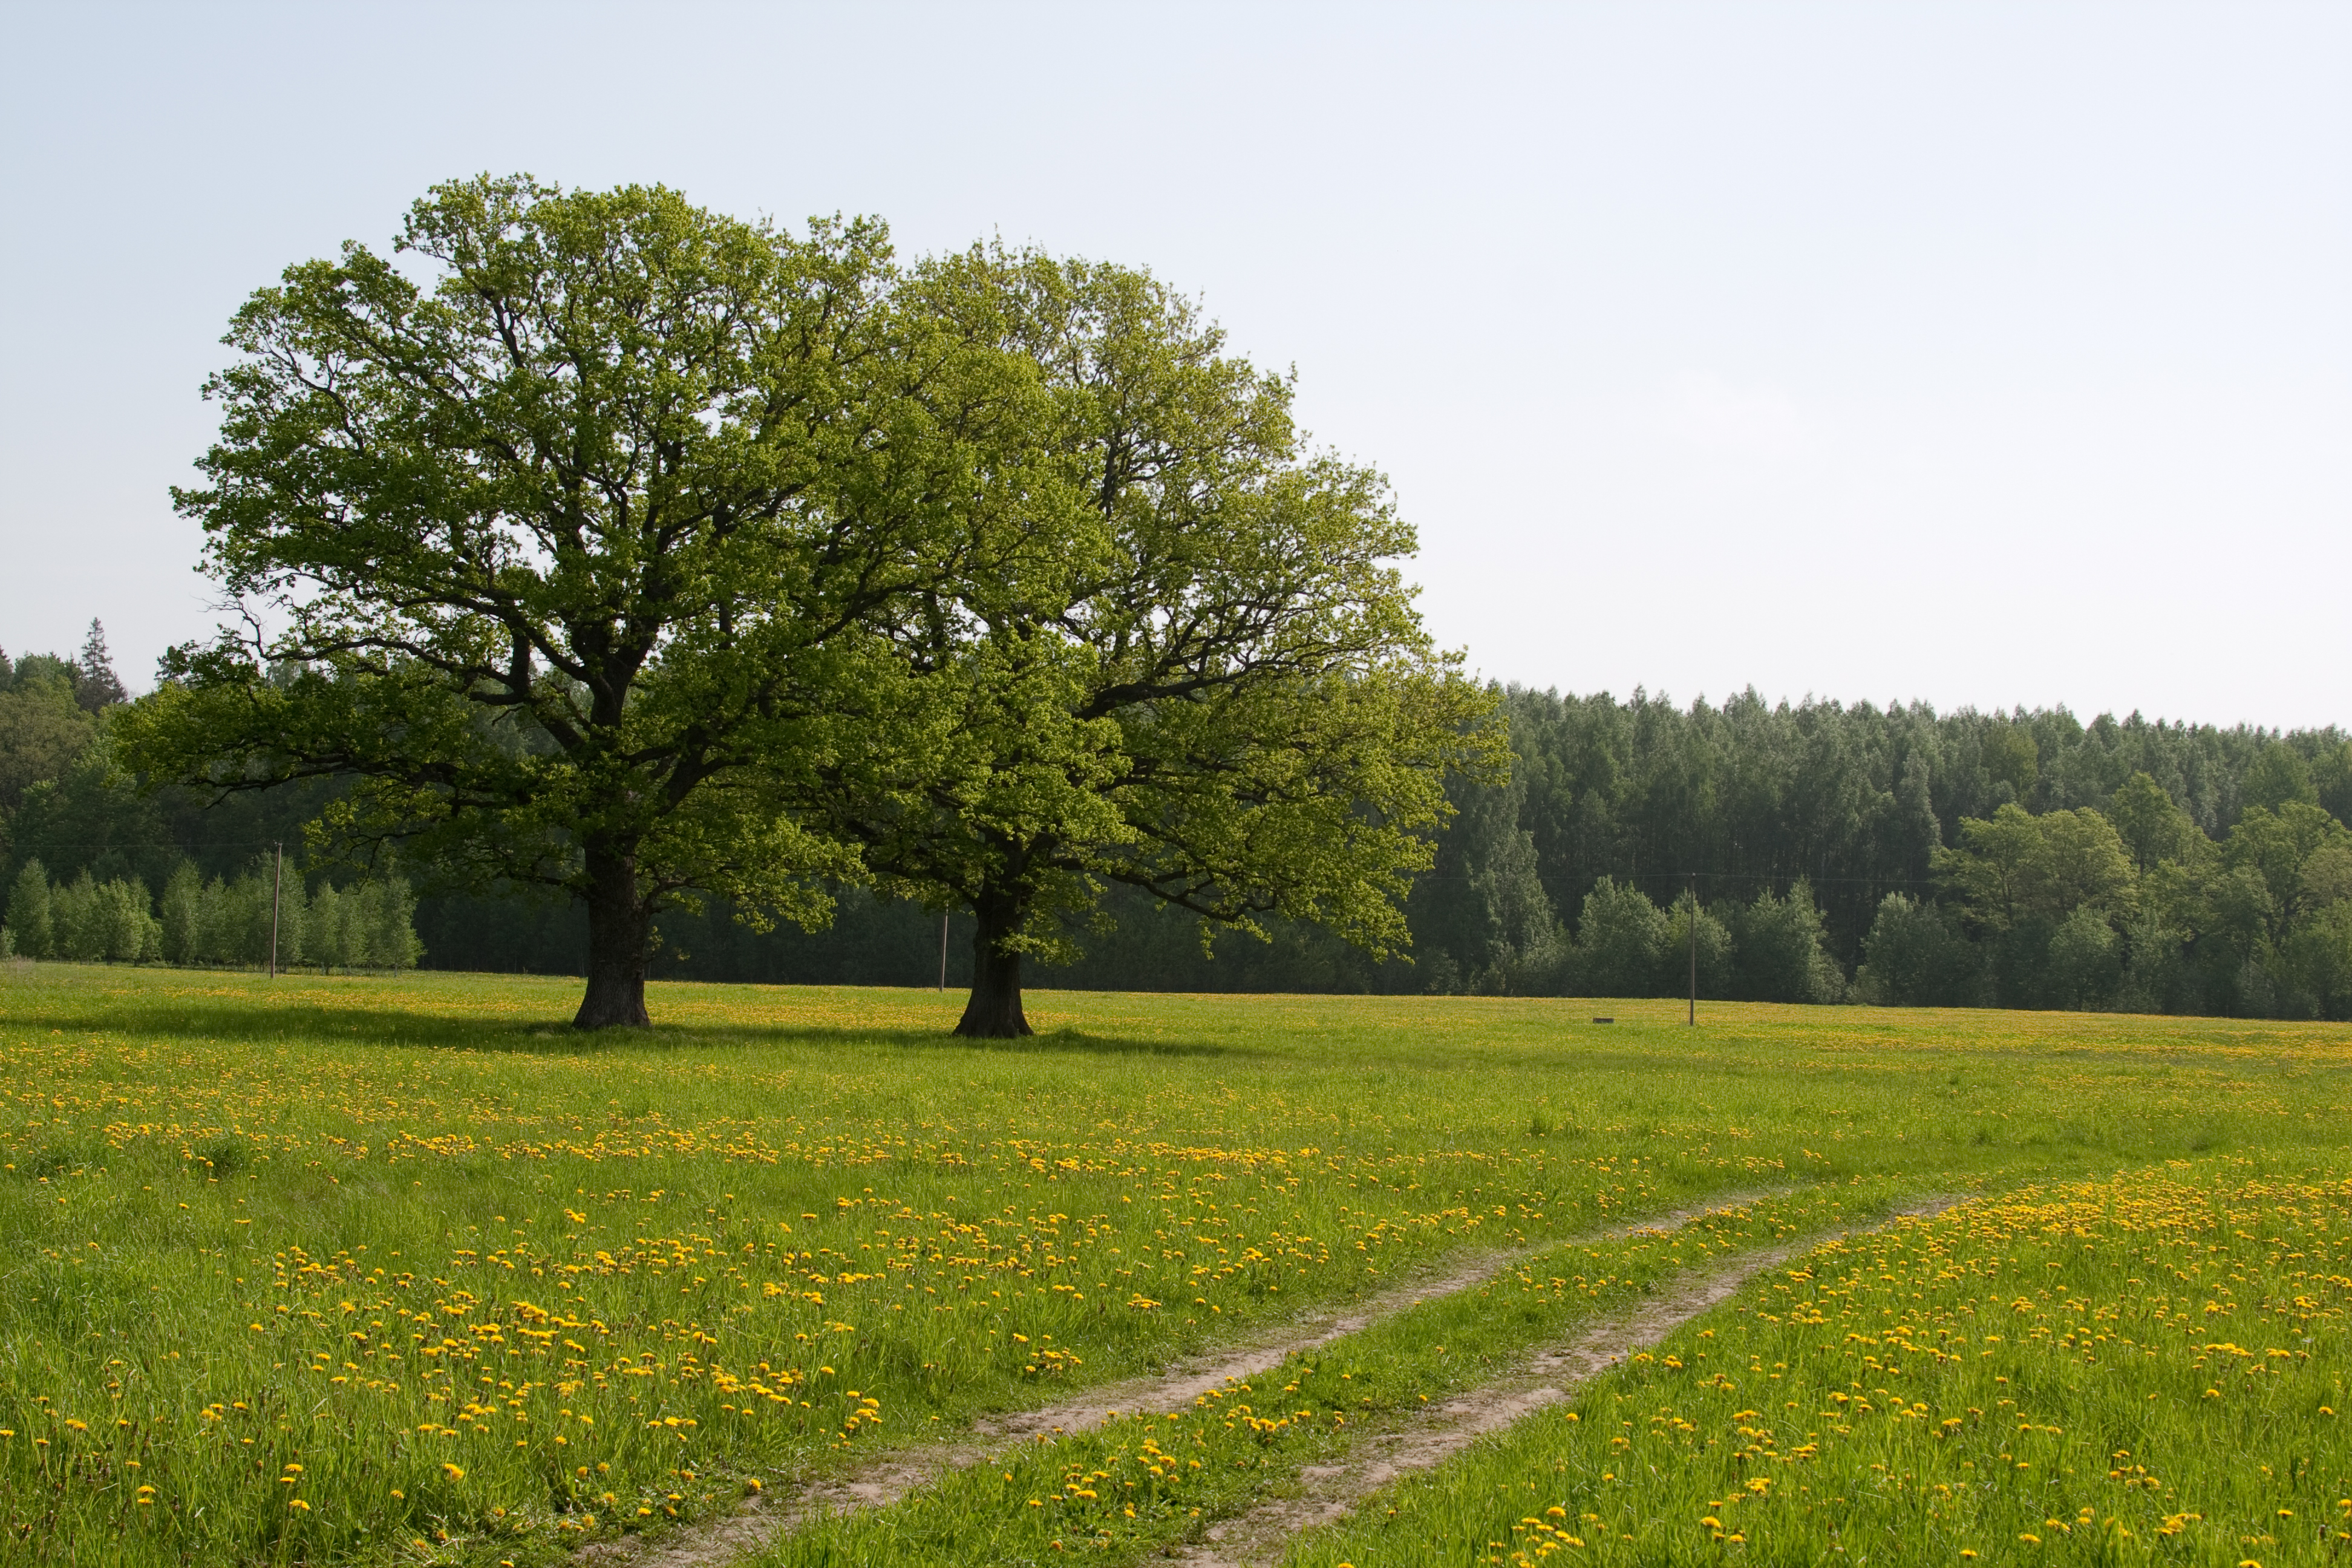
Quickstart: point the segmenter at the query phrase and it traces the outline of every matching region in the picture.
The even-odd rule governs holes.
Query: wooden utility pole
[[[943,912],[942,919],[940,963],[939,990],[942,993],[946,990],[948,960],[950,916]]]
[[[1698,912],[1698,905],[1696,894],[1696,872],[1689,873],[1689,1004],[1688,1026],[1696,1026],[1696,937]]]
[[[282,842],[273,846],[274,855],[271,930],[268,974],[274,980],[276,975],[279,934],[279,911],[282,884]]]

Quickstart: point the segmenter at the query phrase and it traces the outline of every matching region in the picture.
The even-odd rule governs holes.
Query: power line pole
[[[273,981],[276,975],[279,936],[279,910],[282,883],[282,842],[273,845],[274,854],[271,930],[268,974]]]
[[[1696,937],[1698,912],[1698,905],[1696,894],[1696,872],[1689,873],[1689,1004],[1688,1026],[1696,1027]]]
[[[943,912],[942,917],[940,964],[939,990],[942,993],[946,990],[948,960],[950,915]]]

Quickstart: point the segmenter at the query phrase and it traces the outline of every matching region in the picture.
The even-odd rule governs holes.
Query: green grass
[[[2268,1564],[2344,1562],[2352,1552],[2352,1361],[2344,1340],[2352,1284],[2352,1161],[2309,1172],[2242,1156],[2024,1191],[1818,1249],[1564,1405],[1529,1418],[1457,1463],[1402,1486],[1351,1523],[1300,1540],[1290,1563],[1667,1563],[1854,1562]]]
[[[1427,1300],[1313,1353],[1294,1354],[1272,1372],[1201,1398],[1192,1411],[1135,1415],[1098,1429],[1023,1452],[998,1468],[969,1469],[894,1508],[824,1522],[782,1542],[761,1559],[776,1564],[1013,1563],[1077,1550],[1130,1561],[1197,1533],[1199,1521],[1242,1511],[1263,1488],[1281,1485],[1303,1465],[1330,1465],[1349,1456],[1360,1438],[1516,1370],[1530,1350],[1593,1316],[1637,1302],[1650,1290],[1688,1271],[1719,1265],[1741,1250],[1833,1224],[1874,1219],[1884,1207],[1885,1191],[1838,1183],[1706,1214],[1675,1229],[1561,1245],[1512,1265],[1485,1287]]]
[[[440,975],[324,981],[46,965],[4,972],[0,1026],[11,1103],[0,1131],[0,1209],[9,1269],[0,1324],[0,1560],[89,1563],[546,1562],[581,1541],[685,1519],[898,1443],[1168,1361],[1317,1302],[1351,1300],[1462,1249],[1556,1248],[1543,1268],[1365,1331],[1246,1396],[1270,1434],[1221,1413],[1175,1424],[1205,1460],[1149,1510],[1072,1510],[1067,1479],[1136,1461],[1132,1423],[934,1490],[782,1549],[942,1557],[980,1538],[1130,1559],[1439,1394],[1464,1388],[1677,1261],[1656,1237],[1557,1250],[1610,1223],[1722,1193],[1784,1193],[1692,1237],[1783,1235],[1880,1212],[1898,1195],[2093,1179],[2182,1159],[2219,1173],[2232,1155],[2314,1180],[2343,1162],[2352,1060],[2343,1026],[2036,1015],[1717,1006],[1687,1031],[1675,1006],[1550,1001],[1035,995],[1035,1041],[975,1046],[945,1036],[961,998],[914,992],[656,986],[650,1034],[583,1039],[566,1028],[575,982]],[[1396,1528],[1480,1558],[1523,1542],[1472,1512]],[[2345,1363],[2315,1334],[2310,1376]],[[1304,1562],[1362,1548],[1305,1541]],[[1496,1460],[1490,1446],[1428,1483]]]

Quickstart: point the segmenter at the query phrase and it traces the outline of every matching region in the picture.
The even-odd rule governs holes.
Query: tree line
[[[2342,823],[2352,807],[2352,745],[2336,729],[2281,732],[2104,716],[2085,724],[2062,710],[1938,714],[1922,705],[1768,704],[1747,693],[1720,705],[1502,691],[1514,756],[1507,784],[1454,783],[1453,807],[1404,902],[1411,949],[1381,959],[1304,921],[1267,921],[1262,940],[1223,940],[1204,951],[1199,916],[1114,889],[1072,958],[1039,968],[1048,984],[1101,989],[1678,995],[1689,982],[1696,889],[1697,987],[1706,998],[2069,1008],[2346,1017],[2352,859]],[[301,824],[331,807],[331,782],[206,803],[191,790],[139,791],[101,743],[110,695],[81,707],[72,694],[120,692],[96,635],[97,659],[26,658],[0,679],[0,777],[30,781],[0,800],[10,875],[30,859],[60,868],[58,884],[185,881],[201,870],[223,891],[240,879],[254,908],[254,843],[301,844]],[[905,899],[845,885],[827,926],[759,931],[719,903],[663,912],[651,972],[670,977],[781,983],[933,984],[941,976],[941,911]],[[445,879],[414,904],[425,963],[576,974],[586,939],[581,912],[562,902],[458,891]],[[956,915],[945,982],[969,986],[971,920]],[[262,963],[268,945],[252,940],[220,962]],[[37,750],[64,727],[80,748]]]
[[[285,879],[282,865],[264,858],[234,880],[204,877],[191,861],[179,862],[158,897],[134,876],[97,880],[86,867],[71,881],[52,882],[37,857],[27,859],[9,886],[5,925],[0,925],[0,956],[110,963],[166,963],[180,966],[315,967],[321,972],[394,971],[415,967],[422,949],[414,929],[414,898],[400,876],[339,888],[329,879]]]
[[[142,792],[113,764],[106,739],[110,717],[127,699],[97,621],[78,657],[38,654],[15,659],[0,649],[0,860],[6,866],[5,905],[0,905],[0,957],[262,967],[314,966],[325,972],[413,968],[422,952],[414,927],[415,898],[401,874],[338,879],[301,865],[298,821],[257,822],[249,813],[215,818],[184,792]],[[290,867],[250,835],[272,828],[293,837],[299,853]],[[278,801],[280,817],[298,802]]]
[[[1769,704],[1748,691],[1718,705],[1513,690],[1506,696],[1516,767],[1507,786],[1463,789],[1433,876],[1415,889],[1415,933],[1439,980],[1465,989],[1676,995],[1688,984],[1694,891],[1701,996],[2343,1017],[2352,1005],[2352,882],[2344,819],[2352,813],[2352,742],[2336,728],[2284,732],[2101,716],[2086,725],[2063,710],[1939,715],[1924,705]]]
[[[1118,928],[1054,982],[1111,989],[1279,990],[1680,996],[1695,966],[1702,998],[2343,1017],[2352,1015],[2352,897],[2344,821],[2352,811],[2352,741],[2335,727],[2289,732],[2103,715],[2086,724],[2063,710],[1938,713],[1923,704],[1769,703],[1747,691],[1719,704],[1511,689],[1500,693],[1514,757],[1507,783],[1455,782],[1450,817],[1406,902],[1412,961],[1376,961],[1299,927],[1275,928],[1269,943],[1225,943],[1206,959],[1196,925],[1139,902],[1118,907]],[[698,926],[678,934],[707,973],[746,978],[909,981],[935,962],[936,934],[914,911],[863,910],[856,952],[798,939],[758,949]]]

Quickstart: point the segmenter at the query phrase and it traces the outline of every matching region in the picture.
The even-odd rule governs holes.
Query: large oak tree
[[[205,565],[244,611],[214,644],[174,652],[164,686],[123,726],[125,755],[153,775],[227,791],[328,775],[357,782],[322,829],[346,853],[396,842],[443,873],[561,889],[586,905],[591,940],[581,1026],[641,1024],[652,922],[664,905],[705,892],[806,921],[824,917],[824,878],[856,875],[855,851],[806,830],[800,811],[816,777],[833,793],[920,775],[906,758],[929,742],[893,726],[891,691],[909,672],[887,637],[916,594],[956,580],[995,518],[1050,516],[1052,504],[1019,499],[1020,467],[996,441],[1035,426],[1026,361],[902,304],[884,232],[870,224],[816,223],[804,237],[709,214],[658,186],[569,193],[520,177],[440,185],[415,205],[390,256],[349,243],[340,257],[296,265],[242,307],[226,339],[239,358],[207,384],[225,418],[201,468],[209,483],[174,497],[208,534]]]
[[[1260,931],[1266,916],[1319,923],[1379,953],[1405,944],[1400,904],[1413,874],[1428,867],[1450,770],[1498,778],[1505,756],[1495,694],[1431,647],[1395,563],[1416,546],[1376,472],[1309,449],[1291,416],[1292,384],[1227,352],[1220,331],[1149,273],[986,247],[927,266],[915,285],[937,314],[998,331],[1002,347],[1038,366],[1049,398],[1035,443],[1059,461],[1061,486],[1035,488],[1036,504],[1078,496],[1080,515],[1038,512],[973,571],[929,594],[898,628],[898,646],[935,745],[928,775],[877,809],[872,791],[835,791],[835,830],[856,840],[884,886],[975,913],[975,983],[957,1032],[983,1037],[1029,1034],[1021,995],[1024,955],[1065,953],[1107,881],[1128,884],[1203,917],[1205,927]]]

